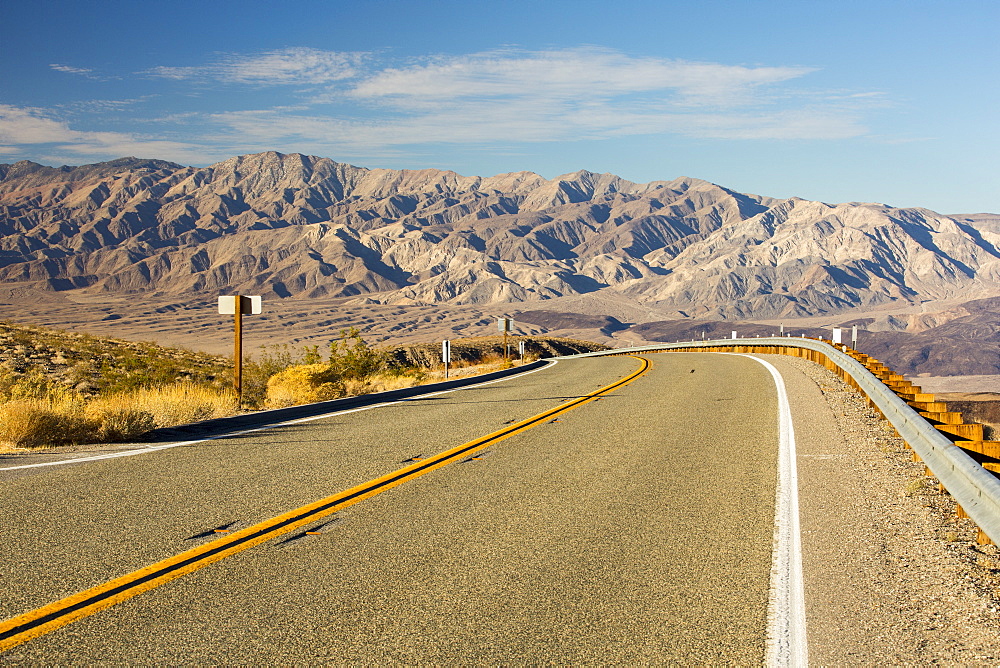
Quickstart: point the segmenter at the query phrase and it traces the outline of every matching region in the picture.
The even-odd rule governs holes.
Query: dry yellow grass
[[[157,427],[164,427],[200,421],[234,414],[236,397],[232,391],[188,383],[177,383],[173,385],[140,390],[130,394],[141,406],[145,406],[152,414]]]
[[[235,414],[235,395],[230,391],[186,381],[148,388],[138,388],[87,397],[40,373],[15,374],[0,366],[0,452],[14,452],[27,448],[35,449],[58,445],[94,442],[119,442],[137,439],[153,429],[191,423]],[[369,348],[354,332],[336,346],[330,363],[298,364],[272,375],[267,382],[266,407],[275,408],[411,387],[443,379],[443,366],[430,371],[421,368],[386,370],[384,351]],[[514,366],[496,353],[488,352],[474,360],[461,360],[451,367],[450,377],[476,375]]]
[[[338,378],[337,373],[327,364],[309,364],[289,367],[271,377],[268,381],[266,407],[277,408],[329,400],[338,398],[406,388],[421,384],[426,374],[408,374],[376,373],[360,378]]]
[[[346,396],[355,396],[364,394],[402,389],[422,384],[421,377],[408,375],[376,374],[362,380],[349,380],[344,383]]]
[[[183,382],[172,385],[104,396],[87,401],[70,394],[45,398],[12,399],[0,405],[0,445],[9,451],[14,448],[37,448],[55,445],[94,442],[116,442],[134,439],[155,428],[189,423],[234,414],[235,396],[230,392]]]
[[[190,383],[182,382],[176,384],[152,388],[146,388],[99,397],[89,401],[86,407],[87,417],[100,424],[100,440],[118,441],[136,437],[155,428],[185,424],[233,414],[235,407],[235,397],[232,392]]]
[[[334,399],[345,395],[345,388],[328,364],[319,363],[292,366],[273,375],[267,382],[266,406],[270,408],[278,408]]]
[[[44,446],[83,442],[90,439],[94,432],[94,425],[84,417],[81,403],[73,401],[31,398],[10,400],[0,406],[0,442],[9,447],[35,448]]]

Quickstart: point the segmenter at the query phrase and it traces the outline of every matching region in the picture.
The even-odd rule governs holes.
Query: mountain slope
[[[366,169],[311,156],[268,153],[236,157],[203,169],[132,158],[74,168],[51,168],[27,162],[0,166],[0,281],[38,290],[173,295],[237,292],[280,297],[357,297],[389,304],[477,304],[526,301],[600,292],[645,304],[667,313],[722,318],[811,315],[879,304],[1000,295],[1000,232],[989,216],[951,218],[926,210],[853,203],[837,205],[745,195],[694,178],[636,184],[612,175],[582,171],[548,180],[529,172],[470,178],[449,171]]]

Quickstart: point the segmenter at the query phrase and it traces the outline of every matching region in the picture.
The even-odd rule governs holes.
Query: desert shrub
[[[331,342],[329,361],[322,363],[316,347],[306,347],[301,358],[303,363],[287,367],[271,376],[267,382],[265,405],[272,408],[318,402],[350,395],[364,394],[392,387],[409,387],[421,381],[412,377],[407,377],[404,370],[388,368],[388,353],[382,349],[368,345],[357,330],[353,329],[341,331],[340,338]],[[287,350],[277,359],[281,362],[291,359]]]
[[[16,374],[6,367],[0,365],[0,401],[8,401],[11,397],[11,392],[16,385],[20,374]]]
[[[153,413],[141,406],[136,405],[135,398],[130,395],[120,394],[94,399],[87,404],[85,414],[97,427],[96,439],[103,442],[120,442],[134,439],[152,430],[157,426]]]
[[[0,404],[0,443],[21,447],[38,447],[76,443],[99,442],[118,442],[132,440],[156,428],[199,421],[234,414],[235,398],[231,392],[187,382],[180,382],[165,387],[145,388],[93,398],[87,401],[67,390],[53,391],[53,396],[45,397],[15,398]]]
[[[138,409],[122,409],[120,410],[105,411],[98,414],[100,427],[98,438],[104,442],[121,442],[135,439],[151,431],[156,427],[155,418],[149,411]]]
[[[329,366],[338,377],[345,380],[361,381],[375,374],[383,371],[388,367],[389,353],[383,349],[369,346],[361,336],[357,329],[352,328],[341,332],[341,338],[331,342]]]
[[[235,398],[232,392],[183,381],[160,387],[143,388],[95,397],[87,402],[85,413],[88,419],[95,427],[95,439],[104,442],[117,442],[133,440],[154,429],[210,419],[233,414],[235,409]]]
[[[380,373],[368,377],[362,380],[350,380],[344,381],[346,395],[353,396],[376,392],[381,392],[412,387],[423,383],[427,377],[426,373],[413,374],[405,373]]]
[[[345,390],[341,377],[329,364],[315,363],[289,367],[271,377],[267,383],[266,406],[274,408],[328,400],[344,396]]]
[[[0,442],[17,447],[38,447],[91,441],[96,433],[95,425],[84,416],[82,405],[76,402],[58,401],[33,398],[9,400],[0,406]]]
[[[293,366],[322,363],[322,359],[317,346],[305,346],[299,351],[284,345],[262,346],[257,354],[243,365],[242,387],[244,404],[250,407],[260,407],[266,404],[268,392],[268,381],[275,375]]]
[[[50,401],[58,403],[67,401],[72,402],[78,398],[75,392],[44,374],[36,370],[33,370],[9,380],[7,386],[6,398],[13,400],[34,399]]]

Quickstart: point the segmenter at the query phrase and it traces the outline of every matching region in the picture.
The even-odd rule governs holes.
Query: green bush
[[[348,330],[342,330],[340,339],[332,341],[330,345],[330,356],[329,365],[334,373],[342,380],[362,381],[387,369],[389,355],[387,351],[369,346],[361,336],[357,329],[352,328]]]

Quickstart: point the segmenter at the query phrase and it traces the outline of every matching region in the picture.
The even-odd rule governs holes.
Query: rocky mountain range
[[[762,319],[810,316],[885,305],[1000,296],[1000,219],[995,216],[945,216],[928,210],[859,203],[836,204],[743,194],[690,177],[639,185],[612,175],[582,171],[548,180],[530,171],[474,178],[447,171],[366,169],[311,156],[270,152],[236,157],[203,169],[132,157],[87,166],[52,168],[26,161],[0,166],[0,286],[95,295],[176,295],[238,293],[284,298],[351,297],[357,301],[393,305],[528,302],[595,293],[641,305],[673,318]]]
[[[357,326],[378,341],[409,342],[491,333],[497,314],[513,315],[523,333],[569,336],[615,345],[726,335],[735,328],[745,335],[772,333],[779,322],[815,335],[834,324],[861,326],[866,349],[904,374],[1000,374],[1000,272],[1000,214],[943,215],[928,210],[867,203],[836,204],[744,194],[689,177],[638,185],[613,175],[581,171],[549,180],[528,171],[477,178],[439,170],[366,169],[311,156],[270,152],[236,157],[205,168],[132,158],[76,167],[49,167],[26,161],[0,167],[0,317],[224,352],[230,339],[213,306],[217,294],[262,294],[269,308],[256,322],[258,342],[321,343],[333,328]]]

